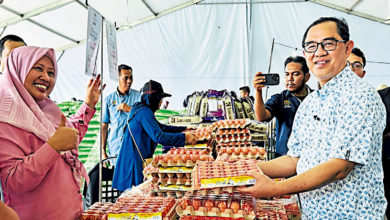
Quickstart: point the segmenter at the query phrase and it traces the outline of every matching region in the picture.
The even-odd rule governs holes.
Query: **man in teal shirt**
[[[139,101],[141,96],[139,92],[131,88],[133,80],[132,67],[122,64],[118,67],[119,79],[119,84],[116,91],[110,94],[105,98],[104,102],[102,126],[103,134],[103,159],[110,157],[116,157],[119,153],[120,147],[120,143],[123,133],[123,129],[126,124],[126,120],[133,104]],[[106,149],[106,145],[108,145],[108,155]]]

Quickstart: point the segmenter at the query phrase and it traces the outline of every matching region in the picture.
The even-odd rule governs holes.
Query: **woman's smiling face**
[[[34,99],[36,102],[42,101],[49,96],[52,91],[54,87],[55,81],[55,71],[53,63],[51,59],[46,56],[44,56],[36,62],[31,69],[28,74],[25,80],[24,85],[26,89]]]

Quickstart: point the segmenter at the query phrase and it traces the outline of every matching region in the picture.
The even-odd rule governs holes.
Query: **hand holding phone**
[[[254,88],[258,91],[262,91],[260,90],[267,85],[278,85],[280,81],[280,79],[279,74],[275,73],[272,73],[264,74],[261,72],[259,72],[255,74],[255,76],[253,80],[253,84]]]

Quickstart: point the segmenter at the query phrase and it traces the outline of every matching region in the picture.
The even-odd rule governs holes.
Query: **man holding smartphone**
[[[276,117],[276,151],[275,158],[287,154],[287,142],[291,132],[295,114],[301,102],[312,91],[306,84],[310,77],[309,69],[307,65],[304,57],[298,56],[291,56],[286,59],[284,64],[285,68],[285,84],[286,90],[285,90],[278,94],[273,95],[265,104],[262,97],[262,89],[268,84],[265,75],[260,72],[256,74],[253,80],[253,84],[256,92],[255,95],[255,103],[254,105],[256,118],[260,121],[269,121]]]

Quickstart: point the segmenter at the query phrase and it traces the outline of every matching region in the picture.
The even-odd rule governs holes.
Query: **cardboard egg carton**
[[[194,145],[185,145],[184,148],[187,149],[212,149],[212,146],[208,143],[198,143]]]
[[[213,131],[211,127],[204,127],[200,128],[197,128],[194,133],[198,137],[198,141],[208,141],[212,139],[212,137]]]
[[[232,142],[224,143],[222,142],[217,144],[216,147],[218,149],[224,147],[251,147],[253,146],[252,142],[246,141],[242,142]]]
[[[238,128],[246,128],[249,124],[250,121],[247,119],[231,119],[229,120],[222,120],[215,122],[212,126],[213,130],[220,129]]]
[[[183,197],[185,194],[191,191],[191,186],[172,185],[163,186],[157,185],[158,186],[154,186],[152,190],[151,196],[170,197],[178,199]]]
[[[171,197],[177,199],[179,199],[183,197],[184,196],[186,192],[184,191],[169,191],[157,190],[151,193],[152,196],[167,197]]]
[[[251,219],[255,219],[256,216],[254,211],[255,209],[255,202],[253,198],[245,196],[239,194],[215,196],[217,195],[199,196],[200,195],[195,196],[186,194],[177,204],[176,211],[180,216],[184,216],[188,215],[193,216],[220,217],[236,218]]]
[[[78,219],[80,220],[99,219],[107,219],[108,212],[113,203],[105,202],[106,203],[101,202],[97,202],[95,203],[82,213],[81,214]]]
[[[162,185],[182,185],[191,186],[192,184],[191,177],[191,173],[157,173],[153,174],[153,183],[156,183]]]
[[[260,219],[273,219],[277,217],[281,219],[287,219],[292,220],[299,219],[301,218],[301,214],[299,209],[297,200],[293,197],[290,195],[286,195],[278,198],[266,199],[258,199],[256,202],[256,214],[259,220]]]
[[[237,186],[231,186],[227,187],[219,187],[215,188],[201,189],[194,189],[193,193],[197,193],[203,196],[206,196],[210,194],[221,195],[225,193],[232,193],[236,192],[236,190]]]
[[[161,191],[177,191],[188,192],[192,190],[191,186],[179,185],[167,185],[165,186],[159,185],[158,188]]]
[[[211,154],[211,150],[209,149],[195,149],[177,148],[171,148],[167,153],[167,154],[176,155],[174,154],[186,155],[184,154],[191,155],[209,155]]]
[[[195,155],[187,154],[167,154],[163,155],[159,155],[153,158],[152,165],[155,167],[161,166],[162,167],[186,167],[190,168],[195,166],[197,161],[211,161],[215,159],[210,155],[204,155],[206,154],[201,155],[193,154]]]
[[[221,136],[234,135],[247,134],[251,133],[249,131],[249,129],[245,128],[230,128],[228,129],[219,129],[215,132],[216,136]]]
[[[248,133],[244,134],[236,134],[230,135],[232,134],[224,135],[216,135],[216,139],[217,143],[221,143],[238,142],[243,142],[247,141],[248,142],[252,140],[252,136]]]
[[[193,169],[192,167],[158,167],[158,173],[164,174],[162,173],[170,174],[168,173],[176,174],[181,173],[185,174],[188,173],[192,173]],[[153,176],[156,173],[152,173]]]
[[[219,188],[225,188],[248,185],[252,185],[255,183],[255,179],[246,173],[250,170],[259,170],[255,160],[242,160],[232,163],[221,161],[217,161],[209,162],[199,161],[195,167],[192,174],[193,180],[193,186],[194,190],[212,189]]]
[[[176,213],[175,211],[176,201],[174,198],[154,197],[138,197],[137,196],[130,198],[119,198],[116,202],[110,209],[108,213],[108,220],[121,219],[127,220],[134,219],[157,219],[170,220],[175,218]]]
[[[218,157],[224,156],[229,157],[234,157],[246,159],[254,159],[265,160],[266,158],[266,151],[264,148],[260,147],[221,147],[218,151],[218,155],[217,159],[218,161]]]

